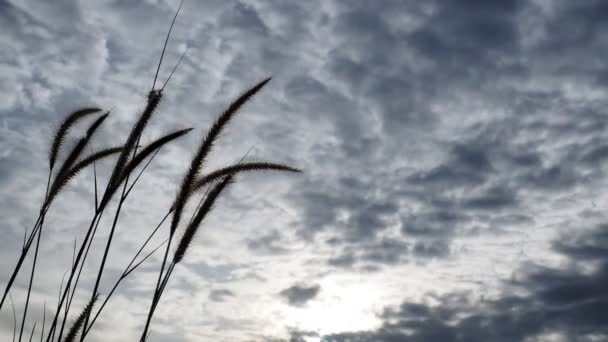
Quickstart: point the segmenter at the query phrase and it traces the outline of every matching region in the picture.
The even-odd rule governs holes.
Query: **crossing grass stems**
[[[35,334],[40,335],[40,341],[84,341],[119,285],[152,255],[160,250],[164,250],[162,260],[141,335],[140,341],[145,342],[150,332],[152,319],[171,276],[193,246],[193,240],[206,217],[211,213],[216,202],[229,186],[235,183],[238,174],[257,171],[270,171],[300,173],[299,169],[280,163],[264,161],[240,161],[234,164],[214,170],[207,171],[205,165],[208,157],[222,133],[247,102],[265,87],[272,79],[266,78],[245,91],[231,103],[216,119],[201,140],[176,192],[176,197],[162,219],[149,234],[107,294],[99,294],[99,288],[120,218],[120,213],[132,190],[162,148],[191,132],[192,128],[185,128],[171,132],[154,140],[146,146],[140,146],[141,138],[157,110],[162,99],[165,87],[186,54],[182,55],[161,87],[156,87],[160,69],[174,24],[183,4],[183,0],[174,16],[163,45],[152,87],[148,93],[146,104],[134,123],[124,143],[94,151],[91,146],[95,134],[112,113],[96,107],[85,107],[68,114],[59,125],[49,144],[47,184],[35,223],[26,233],[18,258],[5,286],[0,303],[0,310],[4,309],[5,299],[10,299],[13,316],[13,341],[25,339],[25,330],[32,289],[36,281],[36,265],[38,260],[46,216],[61,193],[69,188],[70,181],[88,168],[93,168],[95,208],[86,231],[75,231],[73,256],[63,277],[54,311],[47,323],[46,300],[41,324],[33,322],[28,340],[32,341]],[[93,274],[83,274],[84,265],[100,226],[101,219],[111,202],[116,203],[108,233],[103,244],[104,248],[97,272]],[[74,297],[77,291],[87,291],[79,285],[82,276],[95,279],[90,298],[75,319],[69,320]],[[23,303],[14,303],[11,292],[25,262],[31,262],[26,295]],[[103,191],[99,191],[96,162],[115,157],[114,167]],[[94,118],[82,136],[69,149],[64,142],[78,123]],[[183,216],[188,202],[204,192],[187,225],[181,230]],[[166,236],[162,243],[152,248],[150,244],[154,237],[164,232]],[[23,305],[22,318],[17,320],[15,305]],[[166,221],[170,221],[168,229],[161,229]],[[36,332],[36,326],[42,327]]]

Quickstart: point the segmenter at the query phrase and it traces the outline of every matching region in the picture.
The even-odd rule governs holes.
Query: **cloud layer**
[[[124,210],[102,295],[168,208],[195,147],[214,117],[241,91],[270,75],[274,79],[237,117],[210,157],[209,168],[236,162],[251,149],[247,158],[287,163],[304,169],[304,175],[254,174],[245,176],[223,197],[176,273],[154,319],[151,340],[194,341],[208,340],[381,341],[591,341],[606,339],[606,284],[608,255],[606,209],[607,160],[608,4],[604,1],[485,0],[425,1],[187,1],[177,21],[159,79],[164,80],[183,51],[186,57],[165,91],[165,97],[145,136],[146,141],[177,128],[196,127],[188,137],[159,154]],[[62,115],[87,104],[114,110],[95,143],[95,148],[123,141],[150,88],[164,35],[179,1],[106,2],[10,0],[0,4],[0,170],[1,256],[0,279],[4,285],[26,228],[31,225],[44,190],[48,141]],[[43,302],[52,303],[71,256],[74,239],[86,224],[93,205],[91,173],[77,177],[48,218],[39,283],[33,294],[34,309],[26,329],[41,319]],[[140,334],[160,258],[154,257],[118,291],[90,337],[94,340],[133,340]],[[10,339],[13,315],[4,308],[0,313],[0,337]],[[93,282],[84,280],[76,304],[82,305]],[[14,292],[16,304],[22,301],[25,278]],[[99,165],[103,177],[110,165]]]

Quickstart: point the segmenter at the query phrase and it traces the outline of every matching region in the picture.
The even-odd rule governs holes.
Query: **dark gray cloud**
[[[604,261],[608,256],[608,224],[600,224],[592,234],[587,233],[577,234],[573,237],[569,237],[562,240],[555,241],[553,245],[556,250],[564,254],[569,256],[575,260],[586,261]]]
[[[247,248],[256,253],[263,254],[285,254],[288,250],[284,246],[284,242],[279,232],[275,230],[265,235],[258,237],[254,238],[250,238],[246,240]]]
[[[442,164],[427,170],[411,175],[408,180],[411,183],[423,186],[449,187],[460,186],[474,186],[478,184],[483,184],[488,176],[493,170],[488,154],[487,146],[475,143],[463,143],[455,145],[450,148],[450,152],[449,159]]]
[[[522,341],[537,338],[544,335],[556,335],[572,341],[591,341],[608,337],[608,321],[607,317],[608,291],[605,284],[608,279],[608,255],[606,235],[606,225],[600,225],[574,238],[565,237],[555,242],[555,249],[569,259],[568,266],[562,268],[538,267],[527,270],[521,279],[509,282],[509,286],[524,292],[528,295],[504,294],[497,299],[475,300],[467,293],[446,295],[436,299],[439,303],[435,305],[405,302],[396,308],[388,308],[380,315],[384,322],[383,326],[375,331],[337,334],[323,337],[328,341],[387,341]],[[585,271],[577,263],[598,262],[592,272]]]
[[[442,240],[431,240],[429,241],[420,241],[416,242],[413,250],[415,256],[420,257],[432,258],[435,257],[447,257],[450,253],[450,248],[449,244]]]
[[[308,338],[317,338],[319,337],[319,333],[312,331],[302,331],[295,329],[290,331],[289,330],[290,339],[289,337],[289,342],[306,342],[307,337]],[[269,342],[271,341],[266,341]]]
[[[318,295],[322,288],[318,285],[297,284],[292,286],[281,291],[279,294],[286,299],[289,304],[293,306],[302,306],[311,300],[313,300]]]
[[[228,298],[233,297],[236,295],[231,290],[225,289],[216,289],[209,292],[209,298],[211,301],[218,302],[222,302],[226,300]]]
[[[412,254],[410,244],[400,239],[381,238],[383,239],[373,240],[366,243],[357,243],[345,244],[342,242],[334,239],[328,242],[336,251],[335,255],[327,261],[329,265],[336,267],[350,269],[371,270],[378,269],[383,266],[388,266],[395,265],[408,260]]]

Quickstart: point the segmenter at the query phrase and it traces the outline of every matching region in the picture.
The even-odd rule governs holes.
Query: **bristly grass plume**
[[[191,132],[192,128],[180,129],[166,134],[145,145],[140,144],[147,128],[153,124],[154,115],[159,109],[165,87],[185,56],[181,56],[160,88],[156,88],[158,76],[174,24],[183,5],[183,0],[174,16],[165,39],[154,77],[152,88],[148,92],[144,107],[135,120],[127,136],[118,139],[125,142],[93,151],[91,146],[95,135],[110,116],[109,111],[94,117],[103,110],[93,106],[79,109],[66,116],[56,129],[49,144],[48,159],[48,177],[39,211],[32,227],[26,231],[23,244],[0,301],[0,311],[8,296],[13,312],[13,341],[25,339],[33,340],[35,336],[50,342],[85,340],[109,301],[126,278],[131,275],[158,250],[164,250],[146,319],[142,324],[143,328],[140,341],[145,341],[149,335],[152,319],[172,274],[194,246],[195,238],[219,198],[240,174],[255,171],[271,171],[299,173],[299,169],[279,163],[263,161],[240,162],[213,170],[205,170],[206,161],[219,137],[243,106],[270,82],[270,78],[265,78],[241,94],[221,113],[202,137],[180,183],[176,185],[176,195],[162,220],[149,232],[129,263],[107,294],[99,294],[99,285],[104,276],[106,260],[115,251],[112,246],[123,206],[129,200],[131,192],[162,148]],[[88,228],[74,231],[73,256],[66,264],[56,302],[52,307],[47,325],[46,302],[55,298],[44,299],[43,322],[27,322],[31,291],[36,281],[36,266],[39,255],[45,218],[63,191],[69,191],[69,182],[93,165],[95,211],[91,215]],[[30,262],[28,285],[25,299],[21,316],[18,321],[11,291],[26,259]],[[98,177],[95,163],[112,157],[117,157],[104,188],[97,189]],[[90,297],[86,305],[70,326],[70,309],[77,293]],[[206,190],[181,233],[177,234],[189,200]],[[70,147],[65,143],[77,124],[90,118],[92,120],[83,135]],[[117,202],[110,226],[104,227],[101,218],[113,202]],[[101,255],[100,260],[88,260],[100,265],[97,272],[92,273],[84,267],[90,255]],[[166,235],[160,244],[150,247],[151,241],[160,234]],[[103,245],[103,254],[89,252]],[[104,241],[99,241],[98,231],[105,231]],[[172,250],[172,245],[176,235],[181,236]],[[171,215],[170,224],[163,230],[163,225]],[[94,283],[91,289],[87,289],[82,284]],[[87,155],[87,145],[92,151]],[[100,299],[100,306],[93,305]],[[84,283],[81,279],[91,280]]]

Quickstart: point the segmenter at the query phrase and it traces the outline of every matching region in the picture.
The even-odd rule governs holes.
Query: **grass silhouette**
[[[162,148],[191,132],[192,128],[184,128],[165,135],[144,146],[140,145],[141,138],[162,99],[165,87],[184,56],[177,62],[161,88],[156,88],[159,73],[171,32],[182,5],[183,0],[173,18],[162,49],[152,87],[148,94],[145,106],[132,127],[124,143],[86,154],[94,135],[110,116],[110,110],[100,115],[102,109],[94,107],[85,107],[67,115],[54,134],[49,146],[48,175],[44,198],[33,227],[27,231],[18,259],[5,286],[0,304],[0,311],[9,297],[13,313],[13,339],[23,340],[32,287],[36,281],[36,270],[45,218],[58,196],[65,191],[73,178],[87,168],[93,167],[95,208],[88,227],[84,232],[76,232],[74,243],[74,254],[60,285],[57,304],[47,322],[46,300],[40,332],[40,341],[84,341],[122,281],[130,275],[153,254],[164,247],[164,254],[142,332],[140,341],[145,341],[149,335],[152,319],[176,265],[180,263],[193,246],[192,242],[204,220],[212,210],[215,203],[228,186],[236,181],[238,174],[253,171],[273,171],[297,173],[302,171],[290,166],[272,162],[240,162],[215,170],[205,171],[205,162],[217,139],[247,102],[267,85],[271,78],[266,78],[247,90],[237,98],[221,113],[201,140],[178,188],[175,199],[163,218],[147,237],[111,289],[107,294],[99,294],[99,286],[104,274],[107,259],[111,253],[121,209],[140,178]],[[109,232],[103,244],[104,251],[100,259],[98,271],[92,274],[82,271],[104,215],[112,202],[117,202]],[[82,278],[94,279],[94,285],[90,293],[90,299],[72,324],[68,326],[70,312],[75,294],[84,290],[79,285]],[[10,292],[28,257],[32,257],[25,303],[14,303]],[[186,205],[195,195],[206,191],[172,251],[171,247],[178,233]],[[112,156],[116,159],[105,188],[99,192],[96,162]],[[97,115],[82,137],[69,149],[64,145],[75,124]],[[149,245],[170,215],[171,219],[164,242],[150,250]],[[14,305],[23,305],[23,315],[18,322]],[[28,340],[33,339],[38,321],[34,323]],[[100,305],[96,309],[94,304],[101,301]]]

